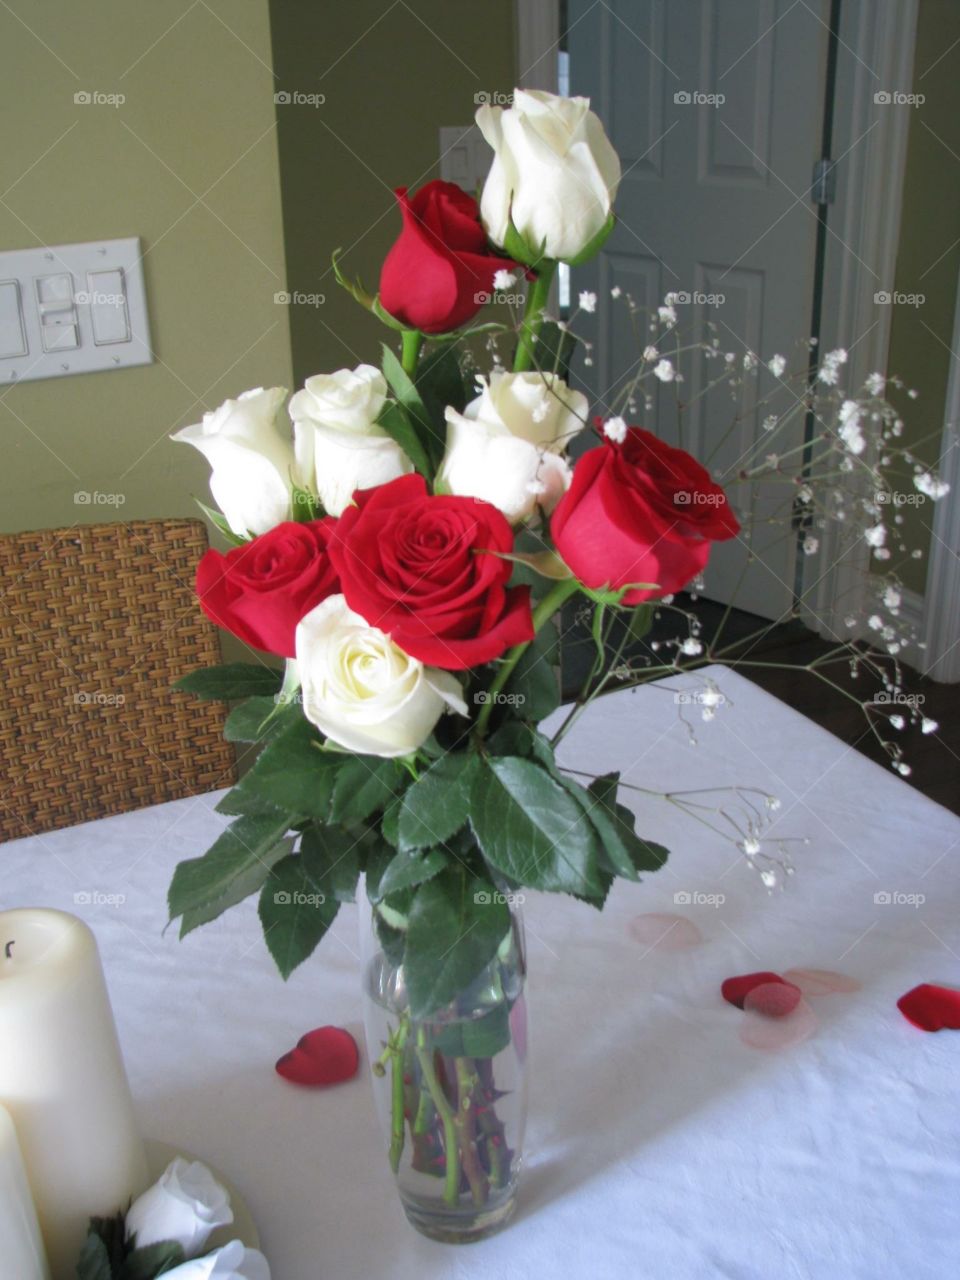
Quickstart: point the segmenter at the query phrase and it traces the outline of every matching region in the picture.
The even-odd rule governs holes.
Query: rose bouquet
[[[282,388],[247,392],[176,435],[208,456],[218,511],[207,512],[232,547],[206,552],[197,571],[197,593],[205,614],[255,650],[286,660],[283,671],[259,661],[191,674],[179,687],[200,697],[239,701],[225,722],[228,739],[261,746],[256,761],[217,806],[232,822],[207,853],[176,868],[168,903],[184,935],[256,892],[266,943],[284,977],[311,954],[362,877],[371,908],[364,969],[369,1049],[391,1159],[408,1215],[421,1230],[445,1239],[473,1238],[505,1221],[513,1205],[522,1135],[525,1057],[524,947],[515,904],[525,889],[568,894],[601,909],[615,877],[635,881],[662,866],[668,851],[638,834],[615,773],[578,782],[553,756],[571,717],[551,739],[537,726],[559,706],[558,622],[567,601],[592,638],[594,662],[571,715],[609,688],[726,657],[704,651],[695,620],[668,660],[631,666],[626,658],[678,592],[699,578],[714,542],[735,538],[740,528],[723,489],[699,461],[637,424],[639,374],[616,411],[593,418],[586,395],[570,386],[571,328],[546,315],[557,264],[578,264],[597,252],[611,230],[620,163],[588,101],[517,91],[511,109],[480,107],[478,121],[495,154],[480,202],[446,181],[396,192],[403,226],[372,295],[333,262],[338,282],[388,330],[381,363],[314,376],[290,400],[285,424]],[[492,294],[525,281],[524,311],[510,324],[475,319]],[[640,370],[679,383],[678,344],[672,362],[650,346]],[[759,849],[757,809],[744,791],[749,814],[739,844],[753,866]],[[474,349],[485,341],[494,354],[493,369],[480,375]],[[667,335],[676,321],[668,300],[658,320]],[[588,445],[573,461],[570,447],[577,437]]]

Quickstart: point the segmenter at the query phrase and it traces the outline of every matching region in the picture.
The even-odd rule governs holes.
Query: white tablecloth
[[[616,695],[593,707],[564,745],[565,763],[598,772],[620,767],[629,781],[659,790],[751,783],[781,796],[777,832],[811,837],[784,892],[769,897],[730,845],[664,803],[636,796],[641,830],[673,850],[668,868],[637,886],[618,882],[602,915],[572,900],[534,894],[527,902],[534,1074],[520,1211],[506,1233],[462,1249],[419,1238],[402,1217],[377,1129],[366,1074],[328,1091],[299,1090],[274,1075],[273,1062],[311,1026],[344,1024],[361,1040],[355,907],[344,909],[318,953],[284,986],[265,951],[252,902],[180,942],[165,926],[165,890],[176,862],[203,852],[222,825],[212,794],[9,844],[2,850],[2,906],[48,905],[78,912],[98,935],[143,1131],[198,1153],[233,1176],[252,1208],[276,1280],[532,1277],[766,1280],[944,1280],[957,1275],[960,1240],[960,1036],[916,1031],[897,1011],[896,998],[920,981],[960,984],[960,891],[955,870],[960,822],[894,776],[736,675],[715,673],[728,702],[709,725],[691,707],[700,745],[691,746],[671,692],[661,687]],[[775,1055],[749,1049],[738,1038],[743,1015],[720,999],[719,984],[729,974],[794,966],[832,968],[862,980],[862,992],[812,1001],[820,1025],[812,1039]],[[638,912],[680,912],[696,923],[705,941],[686,951],[647,950],[627,929]],[[676,904],[675,894],[725,895],[721,906]],[[921,906],[897,904],[896,895],[924,895]]]

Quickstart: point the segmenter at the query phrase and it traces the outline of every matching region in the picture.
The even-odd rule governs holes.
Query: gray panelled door
[[[599,260],[573,272],[573,300],[584,287],[598,292],[597,315],[579,317],[575,328],[598,339],[596,364],[586,371],[601,410],[635,367],[639,349],[623,306],[609,296],[614,285],[630,292],[641,308],[655,308],[669,290],[692,296],[677,307],[681,340],[712,340],[711,319],[724,352],[785,356],[794,371],[804,366],[812,303],[816,220],[810,193],[814,165],[820,153],[827,41],[828,0],[568,0],[571,92],[590,96],[622,159],[623,178],[617,203],[618,224]],[[679,442],[719,473],[736,473],[738,461],[763,433],[762,420],[770,410],[749,411],[758,386],[764,394],[775,386],[765,370],[733,401],[727,388],[696,400],[703,386],[719,374],[719,362],[688,358],[688,378],[681,387],[658,383],[653,416],[638,414],[643,424],[674,443]],[[747,565],[748,546],[741,540],[714,548],[704,595],[775,618],[790,610],[796,556],[795,539],[761,526],[754,545],[757,562]],[[788,509],[792,494],[785,489],[767,494],[765,511]],[[677,426],[676,395],[692,402]],[[747,499],[744,487],[732,487],[730,496],[741,508]],[[796,400],[792,393],[780,391],[776,408]],[[796,414],[796,440],[802,439],[802,414]],[[718,306],[703,300],[710,294],[724,298]],[[738,414],[740,419],[724,441],[722,437]],[[668,356],[674,339],[660,343]]]

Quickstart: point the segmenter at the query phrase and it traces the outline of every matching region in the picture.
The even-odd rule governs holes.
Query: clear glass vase
[[[379,917],[360,899],[365,1028],[375,1101],[389,1157],[406,1215],[417,1231],[442,1242],[463,1243],[480,1239],[504,1227],[514,1212],[526,1114],[527,1019],[524,992],[526,957],[522,919],[518,909],[511,907],[510,926],[493,960],[456,999],[424,1021],[410,1016],[403,964],[392,958],[387,930],[378,929]]]

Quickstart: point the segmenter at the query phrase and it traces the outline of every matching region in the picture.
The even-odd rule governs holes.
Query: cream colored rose
[[[383,757],[397,757],[411,754],[428,738],[441,714],[449,708],[467,716],[460,683],[450,672],[428,667],[405,653],[382,632],[350,609],[342,595],[330,596],[302,619],[296,629],[296,660],[301,683],[304,713],[330,740],[351,751]]]
[[[201,423],[183,428],[172,436],[173,441],[190,443],[205,455],[212,468],[210,483],[211,493],[233,532],[240,537],[264,533],[290,517],[294,453],[288,429],[278,421],[278,414],[286,395],[285,387],[249,390],[235,400],[229,398],[216,410],[205,414]]]
[[[481,197],[481,217],[489,235],[496,245],[504,246],[511,221],[528,246],[552,259],[568,261],[577,258],[608,222],[621,175],[620,161],[586,97],[567,98],[545,92],[517,90],[509,110],[484,104],[476,111],[476,122],[496,154]]]
[[[295,450],[299,483],[318,495],[327,513],[338,517],[349,504],[355,490],[375,487],[414,470],[408,456],[376,422],[386,398],[387,386],[382,374],[374,366],[362,365],[353,370],[343,369],[332,374],[312,376],[290,401],[290,414],[294,424]]]
[[[538,509],[550,513],[571,482],[571,469],[562,454],[571,439],[584,427],[588,406],[586,395],[570,389],[558,375],[533,372],[514,373],[494,372],[480,395],[460,414],[449,407],[446,412],[447,429],[446,450],[436,481],[437,491],[479,498],[494,504],[513,524],[530,518]]]

